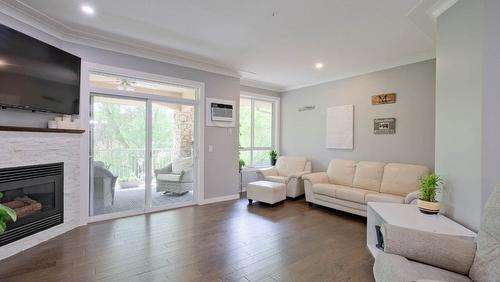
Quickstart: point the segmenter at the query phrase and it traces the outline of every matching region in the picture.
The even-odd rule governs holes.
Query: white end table
[[[477,234],[452,220],[441,214],[433,215],[429,215],[421,213],[416,205],[388,203],[369,202],[367,210],[367,245],[374,258],[380,250],[376,247],[377,241],[375,226],[386,223],[412,229],[442,234],[464,237],[473,240]]]

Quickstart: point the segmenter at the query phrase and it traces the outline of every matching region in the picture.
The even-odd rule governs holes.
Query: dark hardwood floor
[[[191,207],[91,224],[74,230],[0,262],[0,281],[119,281],[123,282],[136,281],[373,281],[372,270],[373,260],[366,247],[366,219],[321,207],[309,208],[303,199],[294,201],[287,200],[284,205],[270,207],[256,203],[248,207],[246,199],[210,205]]]

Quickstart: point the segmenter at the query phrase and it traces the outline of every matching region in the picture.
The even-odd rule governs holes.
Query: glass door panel
[[[152,130],[151,135],[152,144],[151,148],[152,152],[151,156],[152,168],[151,195],[151,207],[153,208],[194,201],[195,172],[194,159],[194,133],[195,111],[193,105],[186,105],[170,103],[156,102],[152,102],[151,117]]]
[[[137,210],[144,210],[145,206],[146,146],[146,101],[126,98],[119,98],[93,95],[91,99],[91,156],[91,175],[90,216]]]

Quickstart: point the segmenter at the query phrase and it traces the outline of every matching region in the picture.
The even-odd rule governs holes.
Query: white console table
[[[441,214],[433,215],[429,215],[421,213],[416,205],[412,205],[388,203],[369,202],[367,210],[367,245],[374,258],[380,250],[376,247],[377,241],[375,226],[386,223],[412,229],[449,235],[464,237],[473,240],[477,234]]]

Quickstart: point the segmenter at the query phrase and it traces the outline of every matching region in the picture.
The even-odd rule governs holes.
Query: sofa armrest
[[[407,204],[416,204],[419,197],[419,191],[417,190],[418,191],[414,191],[406,195],[404,203]]]
[[[476,250],[476,244],[473,240],[469,240],[453,236],[434,233],[405,228],[388,224],[383,224],[381,230],[383,235],[384,247],[384,252],[402,256],[408,259],[441,268],[458,273],[467,275],[473,262]]]
[[[181,175],[181,179],[180,182],[184,182],[188,183],[193,182],[193,170],[192,168],[188,168],[188,169],[182,171]]]
[[[260,169],[257,170],[257,176],[262,180],[266,178],[268,176],[278,176],[278,172],[276,167],[274,165],[273,167]]]
[[[307,174],[302,176],[303,180],[308,182],[312,185],[319,183],[328,183],[329,181],[328,174],[327,176],[326,172],[316,172],[318,173]]]
[[[288,178],[300,178],[305,175],[310,174],[311,174],[311,171],[301,171],[303,172],[298,172],[292,173],[288,175]]]

